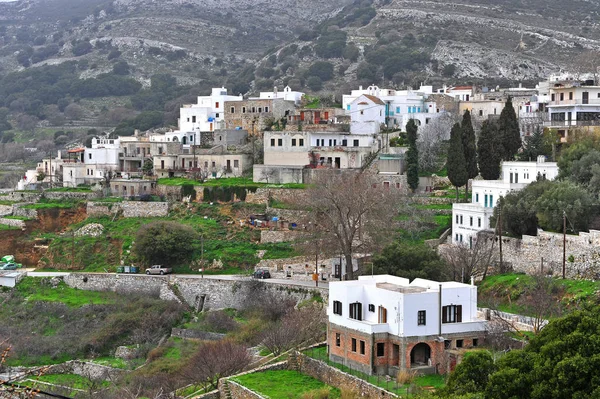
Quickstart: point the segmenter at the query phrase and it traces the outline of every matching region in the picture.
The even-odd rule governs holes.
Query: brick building
[[[246,100],[225,103],[225,129],[235,129],[240,128],[248,131],[250,135],[261,135],[263,130],[268,127],[269,121],[272,123],[294,113],[295,109],[294,102],[278,98],[270,99],[251,98]]]
[[[477,317],[477,286],[453,282],[438,282],[416,278],[411,284],[408,279],[387,275],[361,276],[358,281],[330,282],[328,314],[328,342],[330,359],[369,374],[382,374],[393,375],[402,369],[414,370],[420,373],[448,373],[456,363],[457,349],[475,347],[481,344],[485,336],[486,321]]]

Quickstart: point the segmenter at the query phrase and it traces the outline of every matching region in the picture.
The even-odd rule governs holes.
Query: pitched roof
[[[377,97],[370,95],[365,94],[364,96],[375,103],[381,105],[385,105],[385,104],[382,100]]]

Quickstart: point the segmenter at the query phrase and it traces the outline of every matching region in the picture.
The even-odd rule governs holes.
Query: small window
[[[376,344],[376,353],[377,357],[381,357],[385,356],[385,343],[381,343],[381,342]]]
[[[234,160],[234,168],[239,168],[239,160]]]
[[[341,316],[342,314],[342,303],[339,301],[333,301],[333,313]]]
[[[214,161],[213,160],[212,165],[213,168],[216,167],[216,162]]]
[[[251,110],[252,113],[255,113],[256,111],[256,107],[252,107]]]
[[[481,227],[481,218],[478,218],[478,227]]]
[[[268,113],[269,112],[269,108],[267,105],[265,108],[265,112]]]
[[[460,223],[462,226],[463,222],[463,215],[460,215]]]
[[[569,92],[569,100],[573,100],[573,92]]]
[[[91,153],[87,154],[89,155],[89,159],[92,159],[92,154]]]
[[[215,108],[219,108],[220,104],[221,103],[217,102],[215,104]]]
[[[357,350],[357,340],[354,338],[352,338],[351,343],[351,350],[352,352],[356,352]]]
[[[283,146],[283,141],[280,137],[278,140],[278,146],[281,146],[279,147]]]
[[[478,345],[478,339],[476,338],[474,338],[472,342],[473,342],[473,347],[477,347]]]
[[[451,347],[451,341],[449,340],[445,340],[444,343],[444,349],[450,349]]]
[[[373,304],[369,304],[368,306],[368,310],[371,312],[375,312],[375,305]]]
[[[456,224],[460,223],[459,222],[459,215],[457,214],[456,213],[455,218]]]
[[[231,106],[233,107],[230,107],[230,111],[231,113],[235,113],[235,107]]]
[[[483,110],[479,110],[479,116],[482,117],[483,115]]]
[[[425,310],[422,310],[418,311],[418,325],[426,325],[426,312]]]
[[[359,145],[359,141],[360,140],[357,139],[353,140],[353,145],[354,147],[358,147]]]
[[[470,226],[473,226],[473,218],[474,217],[470,216]]]
[[[219,118],[220,117],[220,113],[216,113],[216,118]]]
[[[299,146],[304,146],[304,139],[299,139]]]
[[[242,113],[244,113],[245,115],[246,111],[246,107],[242,107]]]
[[[258,113],[262,113],[262,107],[258,107]]]
[[[449,305],[442,307],[442,323],[453,323],[462,322],[462,305]],[[461,239],[462,242],[462,236]]]
[[[275,140],[273,137],[271,140],[271,146],[274,147],[275,145]]]
[[[460,340],[456,340],[456,347],[458,348],[462,348],[464,343],[464,342],[461,338]]]
[[[361,339],[360,344],[360,354],[363,355],[365,354],[365,341],[362,341]]]
[[[292,139],[291,142],[291,146],[295,147],[297,142],[297,141],[296,139]]]
[[[196,123],[196,116],[192,116],[192,122],[195,123]]]
[[[340,333],[336,333],[335,336],[335,345],[338,347],[342,346],[341,345],[341,335]]]

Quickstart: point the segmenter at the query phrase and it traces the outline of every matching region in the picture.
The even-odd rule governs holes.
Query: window
[[[328,141],[330,148],[332,146],[333,142],[332,138],[331,140],[330,138]]]
[[[292,139],[291,142],[291,146],[295,147],[296,145],[297,140],[296,139]]]
[[[449,340],[444,340],[444,349],[450,349],[451,345],[451,341]]]
[[[479,116],[482,117],[483,115],[483,110],[479,110]]]
[[[453,323],[462,322],[462,305],[449,305],[447,306],[443,306],[442,311],[442,323]]]
[[[163,154],[163,147],[158,147],[158,152],[159,154]]]
[[[192,116],[192,123],[196,123],[196,116]]]
[[[280,137],[278,140],[278,146],[282,147],[281,146],[283,145],[283,141]]]
[[[192,161],[189,161],[188,164],[189,164],[189,168],[193,167],[192,166]]]
[[[352,352],[356,352],[357,350],[357,340],[354,338],[352,338],[351,343],[351,348]]]
[[[354,147],[358,147],[359,145],[359,141],[360,140],[357,139],[353,140],[353,145]]]
[[[385,354],[385,343],[381,343],[381,342],[376,344],[376,353],[377,357],[383,357]]]
[[[555,101],[555,94],[551,94],[551,101]]]
[[[418,311],[418,325],[426,325],[426,312],[425,310],[422,310]]]
[[[214,161],[213,160],[212,165],[213,168],[216,167],[216,162]]]
[[[473,226],[473,218],[474,217],[470,216],[470,226]]]
[[[233,107],[230,107],[230,113],[235,113],[235,107],[231,106]]]
[[[258,113],[262,113],[262,107],[258,107]]]
[[[239,160],[234,160],[234,168],[239,168]]]
[[[221,103],[217,102],[215,104],[215,108],[219,108],[220,104]]]
[[[462,226],[463,222],[463,215],[460,215],[460,223]]]
[[[573,100],[573,92],[569,92],[569,100]]]
[[[488,207],[488,196],[487,193],[484,197],[484,207]]]
[[[361,339],[360,344],[360,354],[363,355],[365,354],[365,341],[362,341]]]
[[[378,309],[378,323],[383,324],[383,323],[387,323],[387,310],[385,307],[381,306],[379,306]]]
[[[362,109],[360,112],[360,115],[364,115],[364,111]]]
[[[495,206],[493,204],[493,195],[490,195],[489,198],[490,198],[489,202],[490,200],[489,206],[491,207]]]
[[[400,107],[396,107],[396,113],[399,113],[397,114],[401,113],[401,108]]]
[[[269,108],[267,105],[265,108],[265,112],[268,113],[269,112]]]
[[[479,339],[475,338],[473,340],[473,347],[477,347],[478,345],[478,340]]]
[[[205,161],[204,163],[204,167],[207,168],[208,168],[208,161]]]
[[[336,333],[335,336],[335,345],[338,347],[342,346],[341,345],[341,335],[340,333]]]
[[[220,117],[220,113],[216,113],[216,118],[219,118]]]
[[[399,189],[401,188],[401,184],[400,183],[396,183],[395,186],[398,190]]]
[[[245,115],[246,111],[246,107],[242,107],[242,113],[244,113]]]
[[[350,318],[357,320],[362,320],[362,304],[358,302],[349,305],[350,314]]]
[[[299,139],[299,146],[304,146],[304,139]]]
[[[481,218],[478,218],[478,227],[481,227]]]
[[[347,145],[347,139],[343,139],[341,143],[342,146],[346,147]]]
[[[256,107],[252,107],[251,110],[252,113],[255,113],[256,111]]]
[[[91,158],[92,160],[92,154],[90,153],[88,155],[90,160]]]
[[[349,105],[347,105],[346,109],[349,111],[351,108],[351,106]]]
[[[341,316],[342,314],[342,303],[339,301],[333,301],[333,313]]]
[[[457,340],[456,341],[456,347],[458,348],[462,348],[464,344],[464,341],[461,339]]]
[[[368,310],[371,312],[375,312],[375,305],[373,304],[369,304],[368,306]]]
[[[271,140],[271,146],[274,147],[275,145],[275,140],[273,137]]]
[[[564,99],[564,93],[560,93],[560,101],[563,101]]]
[[[455,217],[456,224],[460,223],[459,222],[459,216],[457,213]]]
[[[477,192],[475,195],[475,202],[478,203],[479,201],[479,195]]]

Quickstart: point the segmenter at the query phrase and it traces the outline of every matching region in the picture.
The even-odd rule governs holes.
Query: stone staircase
[[[288,360],[288,367],[287,365],[288,370],[300,371],[300,368],[298,363],[297,352],[294,350],[290,352]]]
[[[228,381],[225,381],[223,384],[223,390],[222,388],[223,398],[226,399],[232,399],[232,397]]]

